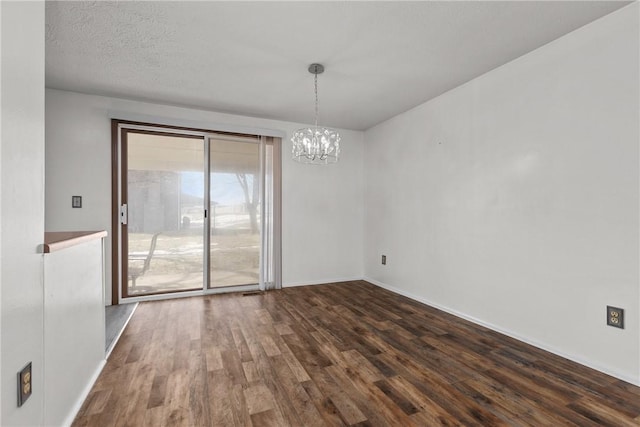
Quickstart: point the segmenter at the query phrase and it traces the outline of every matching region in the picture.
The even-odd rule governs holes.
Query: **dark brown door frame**
[[[127,174],[127,133],[131,132],[170,136],[177,135],[171,132],[164,133],[160,131],[147,131],[122,128],[119,136],[118,131],[120,125],[146,126],[160,129],[165,128],[174,131],[190,131],[244,137],[256,137],[256,135],[220,131],[216,130],[190,128],[116,119],[111,119],[112,139],[112,156],[111,161],[112,181],[112,225],[111,240],[112,244],[111,253],[112,266],[111,264],[112,278],[111,290],[113,306],[119,304],[119,296],[121,291],[123,298],[127,297],[126,287],[128,282],[127,267],[127,259],[123,256],[121,261],[119,249],[122,245],[122,255],[128,252],[127,239],[121,239],[119,231],[120,221],[120,206],[119,193],[123,202],[127,201],[127,186],[122,184],[122,189],[119,188],[121,182],[126,182]],[[119,148],[119,138],[123,142]],[[195,137],[188,135],[181,135],[185,137]],[[120,160],[121,174],[118,166]]]
[[[118,164],[119,154],[118,139],[118,130],[120,121],[116,119],[111,120],[112,145],[111,168],[112,174],[111,185],[112,209],[111,256],[111,285],[112,305],[119,305],[119,299],[118,286],[119,280],[119,235],[118,230],[120,219],[120,210],[118,196]]]

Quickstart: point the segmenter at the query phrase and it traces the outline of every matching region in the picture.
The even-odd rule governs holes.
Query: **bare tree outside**
[[[242,187],[245,199],[245,203],[250,217],[251,234],[257,234],[259,231],[258,227],[257,214],[259,199],[259,187],[256,183],[256,174],[236,173],[236,177],[241,187]],[[250,176],[252,180],[248,180]]]

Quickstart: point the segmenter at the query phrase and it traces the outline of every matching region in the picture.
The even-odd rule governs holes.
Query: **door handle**
[[[128,219],[128,205],[126,204],[122,204],[120,207],[120,221],[122,225],[127,225]]]

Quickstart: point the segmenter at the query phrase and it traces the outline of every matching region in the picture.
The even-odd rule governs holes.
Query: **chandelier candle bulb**
[[[318,86],[317,81],[318,75],[324,71],[324,67],[320,64],[313,64],[309,66],[308,71],[314,75],[315,103],[315,121],[314,127],[303,128],[296,131],[291,138],[292,144],[292,158],[298,162],[312,164],[326,164],[335,163],[338,161],[340,150],[339,143],[341,138],[338,132],[333,129],[318,126]]]

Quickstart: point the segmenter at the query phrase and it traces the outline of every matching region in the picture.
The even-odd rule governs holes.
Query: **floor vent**
[[[242,296],[248,296],[257,295],[262,293],[262,291],[256,290],[258,291],[252,291],[244,292],[243,291]]]

